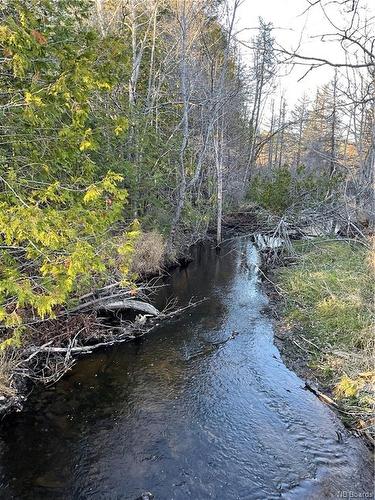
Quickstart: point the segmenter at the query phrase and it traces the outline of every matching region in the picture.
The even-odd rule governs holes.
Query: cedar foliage
[[[121,57],[126,45],[118,38],[99,39],[97,32],[89,26],[86,19],[90,3],[84,1],[62,0],[63,1],[26,2],[10,1],[2,10],[3,23],[0,27],[0,48],[4,61],[0,76],[1,93],[0,102],[1,123],[0,172],[0,321],[14,333],[3,345],[18,342],[27,310],[29,316],[45,317],[54,315],[57,306],[65,303],[71,294],[88,288],[112,265],[108,256],[111,245],[115,245],[124,262],[132,250],[131,240],[138,234],[138,227],[118,240],[109,242],[107,232],[122,218],[128,195],[122,175],[101,161],[101,137],[104,128],[111,141],[119,141],[119,135],[126,127],[126,121],[113,116],[102,120],[93,113],[93,102],[110,91],[113,84],[127,72],[126,58]],[[128,265],[122,264],[122,271],[125,279],[129,271]]]

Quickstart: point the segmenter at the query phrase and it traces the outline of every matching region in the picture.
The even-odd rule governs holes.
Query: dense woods
[[[372,191],[375,141],[374,82],[375,73],[374,38],[369,15],[360,0],[336,2],[335,8],[345,25],[322,37],[341,42],[338,60],[330,61],[281,47],[272,25],[262,19],[248,42],[242,42],[236,22],[241,0],[4,0],[0,8],[0,325],[1,349],[24,345],[29,335],[35,343],[44,320],[60,319],[99,289],[113,286],[135,296],[138,292],[134,284],[140,277],[159,270],[165,262],[176,262],[184,250],[210,232],[221,245],[223,216],[248,202],[277,214],[309,207],[324,212],[328,204],[366,228],[374,222]],[[299,64],[306,66],[306,76],[317,67],[333,68],[330,81],[323,82],[314,95],[304,96],[296,105],[288,103],[280,88],[280,69]],[[83,326],[77,319],[78,328],[69,326],[70,336]],[[318,8],[322,2],[307,2],[307,8]],[[38,343],[48,340],[43,333]]]
[[[108,274],[121,272],[121,280],[133,280],[129,263],[140,220],[146,230],[156,229],[164,236],[170,260],[184,247],[204,234],[214,214],[218,213],[218,236],[219,240],[222,206],[239,196],[246,165],[243,148],[248,142],[249,126],[246,122],[245,76],[241,71],[232,32],[235,12],[227,6],[202,2],[90,2],[69,0],[60,2],[8,2],[2,8],[1,44],[2,54],[1,88],[2,138],[1,151],[2,255],[1,318],[5,326],[21,332],[25,313],[43,317],[54,314],[54,307],[65,303],[71,294],[80,294],[106,282]]]

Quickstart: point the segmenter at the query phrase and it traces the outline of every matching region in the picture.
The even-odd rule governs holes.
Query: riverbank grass
[[[374,312],[373,308],[374,252],[359,244],[346,241],[318,240],[296,242],[294,247],[297,255],[294,264],[280,269],[277,274],[277,282],[285,295],[284,317],[288,330],[293,332],[291,339],[308,356],[308,365],[314,372],[324,388],[330,392],[343,410],[343,417],[374,435],[373,418],[375,377],[374,366]]]
[[[11,354],[4,350],[0,350],[0,400],[6,398],[15,396],[16,391],[12,384],[12,375],[13,371],[16,367],[17,360],[15,354]]]

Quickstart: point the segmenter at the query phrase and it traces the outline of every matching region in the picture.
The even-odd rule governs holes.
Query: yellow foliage
[[[111,90],[111,86],[108,82],[102,81],[97,81],[96,84],[98,89],[105,90]]]
[[[79,148],[81,152],[82,151],[95,149],[93,144],[90,140],[84,139],[80,144]]]
[[[357,396],[358,391],[362,388],[365,382],[362,380],[352,379],[346,375],[343,375],[340,381],[335,388],[335,393],[340,397],[348,397],[348,398]]]
[[[3,25],[0,25],[0,42],[6,42],[8,39],[11,33],[10,29],[7,27]]]
[[[100,197],[102,193],[102,189],[101,189],[96,185],[90,185],[85,194],[83,199],[84,203],[89,203],[93,201],[95,201]]]
[[[124,128],[122,126],[118,125],[119,126],[115,127],[114,131],[116,136],[119,136],[124,130]]]
[[[38,96],[34,95],[29,92],[25,92],[25,100],[26,104],[31,105],[39,106],[43,106],[43,104],[42,99]]]
[[[0,250],[1,269],[0,282],[0,300],[4,305],[9,297],[15,306],[10,312],[4,307],[0,307],[0,322],[9,329],[16,330],[22,325],[25,312],[31,308],[38,317],[53,317],[55,306],[65,303],[78,287],[88,286],[95,277],[103,274],[111,263],[104,248],[108,243],[108,230],[121,214],[128,193],[117,185],[124,177],[110,170],[102,180],[88,187],[84,194],[63,190],[57,181],[38,189],[32,189],[25,200],[18,204],[19,198],[0,201],[0,238],[4,245],[14,248],[22,248],[22,259],[28,259],[31,264],[19,266],[12,253],[4,249]],[[124,277],[128,277],[133,244],[139,229],[139,223],[135,222],[129,230],[129,234],[125,233],[119,242],[116,237],[112,240],[119,243],[119,253],[114,247],[112,255],[121,255],[123,266],[121,270]],[[16,179],[9,170],[8,181],[14,193],[19,187]],[[110,206],[105,203],[109,196],[113,201]],[[89,210],[84,206],[89,202],[94,204]]]
[[[25,58],[18,54],[13,55],[13,73],[15,77],[23,78],[25,75],[26,70],[27,66],[27,62],[26,62]]]
[[[84,137],[84,138],[81,142],[79,148],[80,151],[93,150],[95,149],[95,145],[92,139],[92,131],[90,127],[89,129],[85,130]]]
[[[121,117],[115,116],[111,118],[114,120],[114,121],[116,125],[114,129],[114,131],[116,136],[119,136],[128,130],[128,122],[126,118],[125,117]]]
[[[13,332],[12,336],[6,339],[0,343],[0,351],[4,351],[9,347],[20,347],[21,345],[21,334],[23,333],[24,329],[22,326],[16,328]]]

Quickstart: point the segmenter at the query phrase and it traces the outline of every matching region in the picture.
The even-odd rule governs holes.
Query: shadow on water
[[[151,491],[157,499],[212,499],[335,498],[344,490],[367,494],[371,487],[370,454],[361,441],[347,435],[342,443],[337,442],[336,430],[344,431],[332,412],[302,387],[304,383],[284,366],[272,340],[272,323],[262,312],[268,302],[258,284],[257,271],[258,256],[252,244],[243,238],[224,246],[220,254],[206,246],[197,249],[196,259],[188,267],[173,272],[158,299],[161,305],[174,296],[182,306],[192,297],[209,299],[179,318],[163,324],[146,337],[81,359],[70,373],[54,387],[34,390],[24,412],[3,421],[0,436],[1,498],[40,499],[134,499],[145,491]]]

